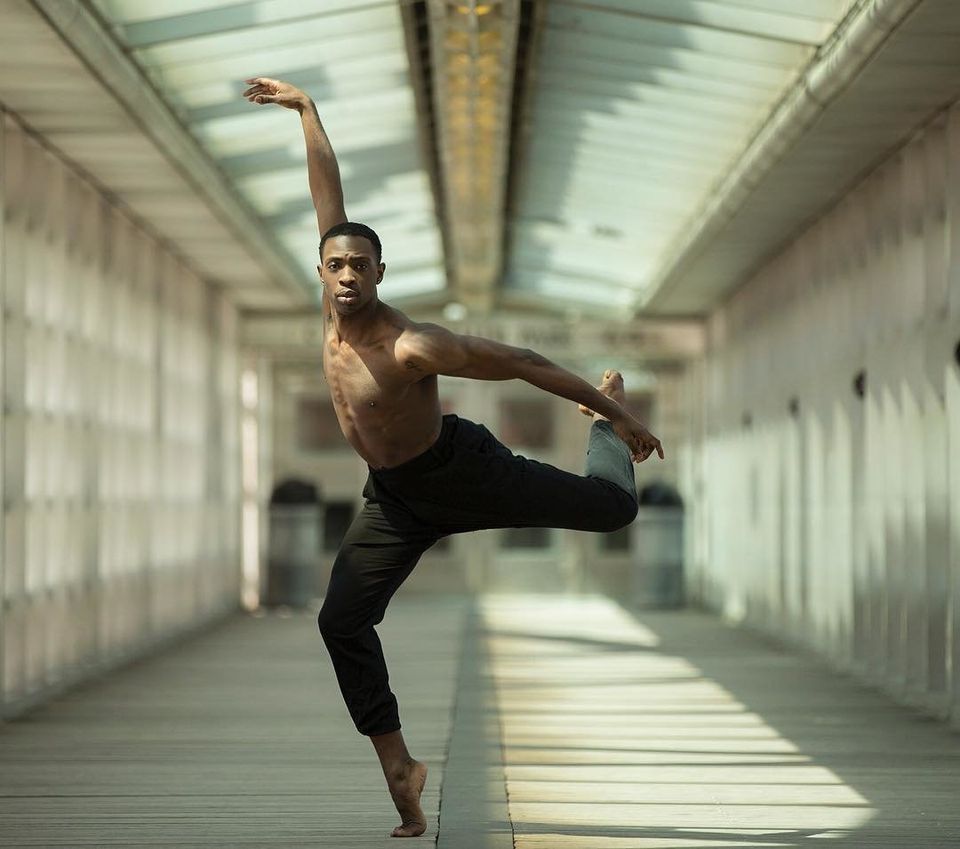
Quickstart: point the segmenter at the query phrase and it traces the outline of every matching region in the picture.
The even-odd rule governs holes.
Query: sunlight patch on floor
[[[707,846],[792,846],[795,840],[843,838],[870,820],[873,810],[867,800],[777,732],[720,685],[682,657],[665,652],[658,636],[608,599],[510,595],[485,597],[482,608],[501,722],[510,811],[518,849],[660,849]]]

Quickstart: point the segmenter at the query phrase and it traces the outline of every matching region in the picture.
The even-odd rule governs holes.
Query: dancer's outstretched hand
[[[644,462],[655,450],[661,460],[665,457],[660,441],[654,436],[638,421],[624,411],[623,416],[611,422],[614,430],[627,445],[630,450],[633,462]]]
[[[242,94],[248,101],[259,104],[275,103],[286,108],[301,111],[309,101],[308,96],[300,89],[288,83],[278,80],[262,77],[256,77],[244,80],[250,87]]]

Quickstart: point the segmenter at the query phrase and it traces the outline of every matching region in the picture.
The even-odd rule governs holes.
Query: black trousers
[[[385,470],[371,469],[363,491],[366,503],[346,533],[334,564],[325,600],[318,618],[320,632],[331,657],[344,700],[358,731],[369,736],[391,732],[401,728],[396,699],[389,687],[388,674],[375,626],[382,621],[389,600],[413,569],[424,551],[445,535],[483,529],[533,526],[609,532],[625,526],[635,518],[638,507],[632,460],[627,447],[605,420],[591,424],[584,477],[514,454],[482,426],[453,415],[445,415],[439,439],[426,452],[397,467]]]

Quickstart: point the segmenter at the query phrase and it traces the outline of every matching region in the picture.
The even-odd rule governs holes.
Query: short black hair
[[[319,252],[322,259],[323,247],[328,239],[338,236],[356,236],[368,239],[374,248],[377,263],[381,263],[382,249],[380,239],[373,229],[361,223],[347,221],[334,225],[323,234],[319,246]]]

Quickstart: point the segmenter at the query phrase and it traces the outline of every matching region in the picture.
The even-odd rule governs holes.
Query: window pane
[[[542,549],[549,548],[551,543],[551,529],[536,527],[528,528],[505,528],[501,537],[501,548],[530,549]]]
[[[343,448],[347,447],[341,432],[332,403],[328,399],[314,398],[301,398],[298,403],[297,420],[297,431],[298,449],[307,452]]]
[[[500,433],[502,441],[509,447],[518,447],[544,449],[550,448],[553,443],[553,421],[550,398],[543,399],[502,399],[500,403]]]
[[[627,394],[626,401],[624,405],[628,411],[632,415],[645,425],[649,425],[651,420],[653,403],[652,395],[647,393],[639,394]]]
[[[600,539],[600,549],[603,551],[618,552],[629,551],[630,547],[630,527],[629,525],[615,531],[601,534]]]
[[[324,523],[324,550],[328,552],[334,552],[338,550],[344,536],[354,517],[354,508],[352,502],[330,502],[325,506]]]

